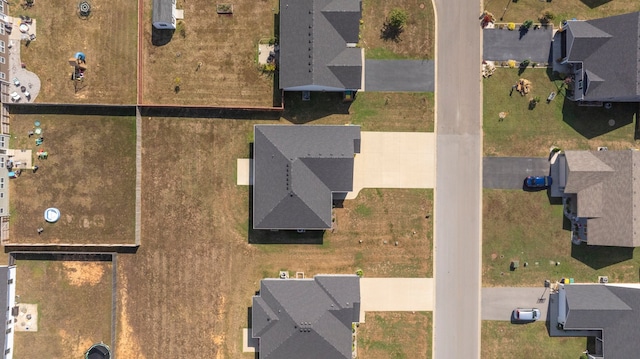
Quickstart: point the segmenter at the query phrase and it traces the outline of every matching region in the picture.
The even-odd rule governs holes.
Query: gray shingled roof
[[[280,27],[279,86],[284,89],[311,85],[340,89],[359,89],[361,85],[362,69],[362,50],[354,47],[347,47],[347,43],[358,43],[359,21],[361,17],[361,0],[281,0],[280,5]]]
[[[319,275],[312,279],[262,279],[259,295],[253,297],[252,318],[252,337],[260,339],[259,350],[259,358],[293,359],[304,358],[313,359],[336,358],[351,358],[352,348],[352,323],[359,322],[360,298],[359,277],[352,275]]]
[[[640,167],[640,152],[633,150],[627,151],[566,151],[567,175],[567,181],[564,193],[577,195],[577,216],[587,218],[588,234],[587,244],[594,245],[633,247],[640,246],[640,220],[635,220],[640,217],[640,209],[636,209],[634,204],[640,201]]]
[[[584,101],[629,101],[640,98],[640,67],[638,61],[640,57],[640,12],[633,13],[585,21],[568,21],[568,39],[573,38],[573,43],[570,51],[567,55],[570,62],[582,62],[586,75],[586,81],[589,85],[584,96]]]
[[[603,357],[608,358],[635,358],[640,351],[640,333],[637,328],[640,321],[640,288],[621,285],[590,285],[572,284],[565,285],[567,305],[567,318],[563,330],[574,330],[589,329],[602,330],[603,346]]]
[[[173,10],[173,4],[172,0],[153,0],[153,6],[152,23],[161,22],[172,23],[173,17],[172,8]]]
[[[257,229],[331,229],[332,192],[350,192],[353,188],[353,173],[354,155],[360,151],[360,126],[307,126],[255,125],[254,133],[253,227]]]

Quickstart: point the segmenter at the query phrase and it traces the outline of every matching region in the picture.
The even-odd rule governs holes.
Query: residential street
[[[513,309],[518,308],[537,308],[541,310],[541,321],[546,321],[549,301],[549,289],[542,287],[493,287],[489,288],[482,288],[482,320],[491,320],[510,321]]]
[[[436,0],[436,123],[436,177],[434,227],[434,277],[436,281],[433,341],[433,359],[480,358],[480,321],[482,197],[482,92],[480,75],[482,40],[478,17],[481,13],[481,3],[474,0]]]

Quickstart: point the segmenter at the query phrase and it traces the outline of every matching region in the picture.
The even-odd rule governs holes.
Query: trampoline
[[[60,211],[56,208],[47,208],[44,213],[44,220],[50,223],[54,223],[58,221],[60,217]]]
[[[110,359],[111,355],[110,349],[106,344],[102,343],[97,343],[99,344],[94,344],[87,352],[85,355],[85,359]]]

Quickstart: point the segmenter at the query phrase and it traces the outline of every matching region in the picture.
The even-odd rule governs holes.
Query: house
[[[0,88],[3,94],[7,94],[10,92],[8,79],[10,66],[9,63],[9,48],[11,47],[11,43],[9,39],[9,35],[13,29],[13,24],[11,19],[8,15],[9,5],[7,1],[0,1]],[[3,96],[3,102],[7,102],[9,96]],[[8,117],[8,114],[3,113],[2,116],[4,121],[5,116]],[[16,24],[16,32],[17,30],[17,26],[20,24]]]
[[[307,126],[285,125],[256,125],[254,129],[253,194],[253,229],[288,230],[324,230],[332,227],[332,209],[334,196],[352,191],[353,183],[354,155],[360,152],[360,126]]]
[[[554,57],[562,64],[568,65],[568,71],[571,81],[567,95],[570,100],[592,102],[635,102],[640,101],[640,69],[638,65],[640,40],[639,34],[640,12],[639,12],[586,21],[574,20],[567,21],[560,36],[560,53],[554,53]]]
[[[176,29],[176,0],[153,0],[153,12],[152,19],[153,25],[156,29],[163,30]]]
[[[360,302],[359,276],[354,275],[319,275],[312,279],[262,279],[259,294],[254,296],[251,315],[252,333],[253,338],[259,338],[259,359],[299,359],[352,358],[352,325],[359,322]]]
[[[334,91],[357,90],[361,88],[364,55],[362,49],[355,47],[359,40],[359,22],[361,18],[361,0],[281,0],[280,6],[279,63],[279,86],[286,91]]]
[[[552,336],[586,336],[595,338],[595,352],[587,354],[589,359],[604,358],[636,358],[640,352],[640,332],[638,332],[638,323],[640,323],[640,284],[561,284],[558,293],[557,306],[558,310],[557,325],[558,330],[554,329],[550,331]]]
[[[0,301],[1,308],[6,308],[5,311],[4,329],[5,335],[0,337],[0,348],[2,348],[4,355],[2,358],[7,359],[11,359],[13,355],[14,327],[14,318],[15,296],[16,298],[15,289],[16,267],[12,265],[13,266],[0,266],[0,277],[3,281],[3,285],[0,285]]]
[[[558,158],[558,175],[555,180],[563,193],[564,215],[572,221],[572,229],[575,243],[585,242],[590,245],[629,247],[640,247],[640,207],[636,208],[636,204],[640,202],[640,152],[636,150],[625,151],[567,151]]]

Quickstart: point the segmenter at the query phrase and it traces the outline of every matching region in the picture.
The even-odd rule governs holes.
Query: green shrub
[[[531,20],[528,20],[524,21],[522,25],[525,29],[529,29],[533,25],[533,21]]]
[[[395,9],[392,9],[389,15],[389,22],[388,20],[389,25],[395,28],[402,28],[406,23],[408,19],[408,14],[405,10],[397,8],[393,8]]]

